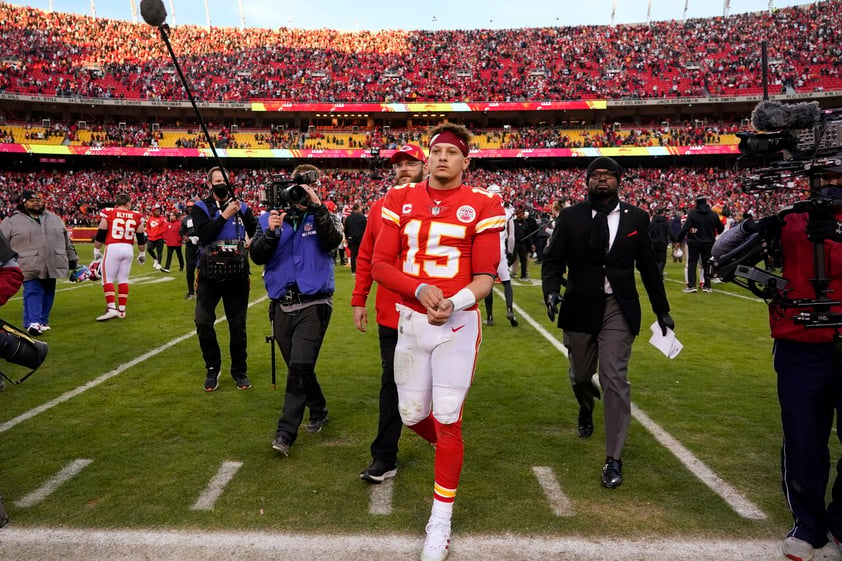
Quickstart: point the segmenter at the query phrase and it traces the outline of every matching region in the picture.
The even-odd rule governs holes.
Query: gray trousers
[[[628,365],[635,336],[631,331],[614,297],[610,296],[606,298],[602,325],[600,331],[594,335],[587,333],[564,331],[564,342],[568,348],[570,365],[569,374],[574,393],[581,408],[593,409],[595,392],[591,382],[592,375],[598,371],[600,384],[603,391],[606,447],[606,456],[620,460],[629,428],[631,412],[630,382],[628,380]]]

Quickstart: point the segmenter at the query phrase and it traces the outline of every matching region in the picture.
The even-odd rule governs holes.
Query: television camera
[[[824,173],[842,171],[842,109],[820,110],[817,102],[786,105],[764,100],[753,110],[751,122],[758,133],[738,132],[741,160],[761,159],[764,165],[753,169],[743,179],[742,189],[746,192],[801,189],[796,180],[800,177],[806,178],[810,187],[810,197],[783,209],[775,215],[756,221],[746,221],[723,234],[714,245],[711,258],[714,275],[743,287],[765,300],[779,313],[788,315],[797,323],[809,328],[842,328],[842,313],[830,312],[831,308],[842,303],[828,297],[830,283],[825,270],[824,243],[814,243],[814,275],[811,280],[815,293],[815,298],[792,299],[788,297],[787,280],[757,266],[759,262],[777,251],[777,237],[788,213],[807,213],[809,221],[826,219],[834,208],[842,206],[842,199],[823,194],[821,179]]]
[[[318,179],[317,171],[311,170],[291,177],[273,176],[270,181],[261,188],[260,193],[261,202],[271,209],[289,212],[296,205],[307,205],[309,200],[309,194],[304,186],[316,183]]]

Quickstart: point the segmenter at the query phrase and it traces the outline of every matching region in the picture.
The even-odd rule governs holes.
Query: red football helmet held
[[[102,276],[101,269],[101,260],[96,260],[91,263],[88,267],[88,279],[92,281],[97,281],[101,280]]]

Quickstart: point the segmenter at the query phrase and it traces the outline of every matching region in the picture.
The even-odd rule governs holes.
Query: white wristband
[[[429,284],[426,283],[420,283],[416,289],[415,293],[415,297],[417,300],[420,296],[421,291]]]
[[[452,302],[454,312],[464,310],[470,307],[476,303],[476,298],[473,292],[469,288],[464,288],[448,299]]]

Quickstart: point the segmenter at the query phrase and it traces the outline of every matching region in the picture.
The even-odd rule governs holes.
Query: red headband
[[[468,147],[464,141],[451,131],[445,131],[438,134],[431,139],[430,148],[439,143],[448,143],[456,146],[462,152],[463,156],[468,157]]]

